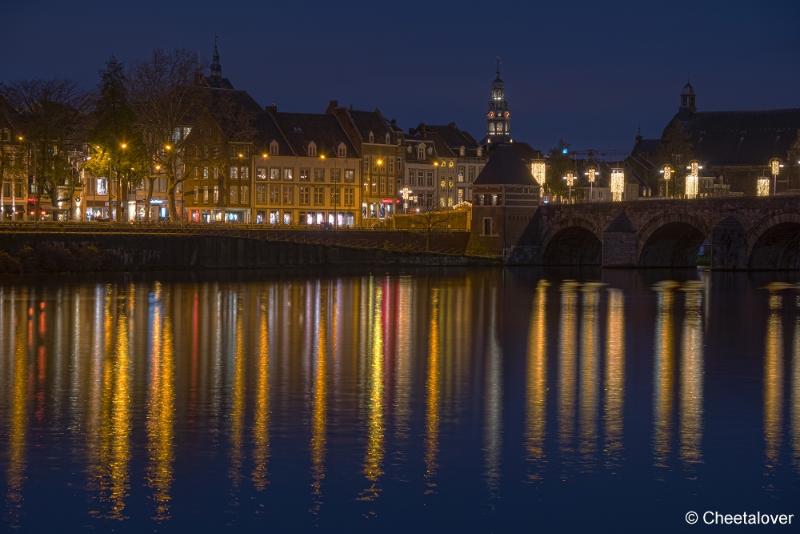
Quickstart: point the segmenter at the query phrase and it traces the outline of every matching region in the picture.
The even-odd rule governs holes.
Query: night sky
[[[232,1],[117,1],[63,2],[36,0],[0,0],[0,81],[34,78],[71,78],[87,89],[95,86],[99,69],[111,54],[130,63],[156,47],[193,49],[209,62],[214,33],[219,35],[224,75],[263,105],[275,103],[285,111],[323,111],[330,99],[365,110],[377,107],[406,129],[418,124],[455,122],[479,138],[484,134],[488,87],[494,76],[495,56],[501,56],[515,139],[528,141],[538,148],[550,148],[563,138],[576,149],[630,150],[638,125],[645,136],[657,136],[677,108],[679,91],[690,75],[700,110],[754,109],[800,107],[800,1],[730,2],[502,2],[374,1],[370,2]]]

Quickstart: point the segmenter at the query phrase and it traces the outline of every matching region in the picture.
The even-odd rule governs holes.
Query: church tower
[[[218,41],[217,36],[215,36],[213,53],[212,57],[212,61],[210,65],[210,78],[212,82],[216,82],[218,83],[222,81],[222,67],[220,61],[220,56],[218,48]]]
[[[501,78],[500,69],[500,59],[497,57],[497,62],[496,77],[491,86],[487,115],[487,143],[496,143],[507,142],[511,140],[510,127],[510,113],[504,92],[504,83]]]

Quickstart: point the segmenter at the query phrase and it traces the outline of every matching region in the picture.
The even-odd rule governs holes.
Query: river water
[[[681,531],[686,511],[800,513],[800,291],[786,276],[689,272],[618,271],[546,274],[515,270],[437,270],[382,274],[309,274],[241,279],[229,275],[212,281],[153,276],[145,279],[0,281],[0,486],[4,504],[0,526],[28,531],[298,531],[609,531]]]

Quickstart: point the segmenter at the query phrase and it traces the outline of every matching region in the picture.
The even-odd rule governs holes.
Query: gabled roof
[[[498,144],[493,149],[486,164],[475,180],[474,185],[535,185],[529,168],[516,149],[514,149],[513,144]]]
[[[273,107],[268,107],[267,112],[288,146],[295,155],[307,155],[310,142],[316,143],[317,154],[332,157],[336,156],[338,146],[343,142],[347,149],[347,157],[358,157],[358,152],[334,116],[329,114],[297,113],[280,112]]]
[[[382,115],[379,110],[371,111],[365,111],[349,109],[347,112],[349,114],[361,137],[362,142],[369,142],[369,133],[372,132],[376,143],[384,144],[386,139],[386,134],[390,134],[390,143],[395,142],[392,129]]]

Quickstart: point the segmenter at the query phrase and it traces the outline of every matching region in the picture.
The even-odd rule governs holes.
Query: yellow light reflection
[[[431,294],[431,311],[429,335],[428,366],[426,389],[426,428],[425,451],[425,477],[429,493],[436,487],[435,477],[438,463],[440,410],[440,365],[439,300],[439,288],[433,288]]]
[[[319,313],[316,344],[317,354],[313,395],[311,448],[312,478],[311,490],[315,501],[315,511],[318,512],[322,490],[322,482],[325,477],[325,464],[327,429],[327,332],[327,317],[328,311],[327,300],[328,294],[322,291],[319,295]]]
[[[793,368],[792,385],[792,437],[793,463],[797,472],[800,473],[800,315],[795,320],[792,363]],[[796,297],[799,305],[796,312],[800,312],[800,297]]]
[[[598,363],[597,344],[598,316],[597,312],[599,283],[588,283],[583,285],[582,304],[581,349],[580,370],[580,404],[579,408],[580,450],[585,467],[592,463],[596,449],[597,439],[598,385]]]
[[[766,467],[771,470],[778,465],[782,437],[783,369],[783,327],[781,313],[783,296],[771,291],[769,298],[769,314],[767,322],[764,368],[764,432]]]
[[[616,465],[620,462],[623,448],[624,401],[625,387],[625,322],[624,293],[618,289],[609,289],[608,294],[607,336],[606,347],[606,392],[604,408],[605,444],[605,450],[609,461],[612,465]]]
[[[670,450],[672,430],[672,413],[674,402],[674,338],[673,315],[674,291],[677,286],[675,282],[663,282],[655,288],[657,292],[657,311],[655,341],[654,413],[654,436],[653,441],[654,463],[657,467],[667,467]]]
[[[383,321],[382,304],[382,291],[380,287],[375,287],[373,312],[369,318],[372,322],[371,341],[372,350],[369,359],[368,390],[368,427],[367,446],[363,471],[366,478],[371,484],[362,494],[362,500],[374,500],[380,493],[378,482],[383,473],[382,466],[384,454],[383,371],[383,360],[384,354],[382,325]]]
[[[8,449],[8,463],[6,476],[7,482],[7,494],[6,501],[9,507],[11,515],[9,523],[13,525],[18,524],[23,498],[23,485],[25,480],[26,456],[28,385],[28,366],[26,348],[26,324],[21,315],[17,327],[13,364],[12,393],[10,411],[10,419],[8,429],[9,438]],[[12,313],[12,325],[14,317]]]
[[[559,417],[559,440],[561,452],[567,452],[571,450],[574,430],[574,424],[576,389],[576,310],[577,298],[576,293],[578,285],[575,281],[564,281],[561,286],[561,307],[559,349],[560,360],[558,369],[559,379],[558,413]]]
[[[234,308],[235,318],[235,348],[233,357],[234,363],[234,378],[232,394],[231,419],[231,462],[229,475],[234,491],[238,488],[241,477],[242,451],[244,416],[245,390],[245,365],[244,342],[243,315],[239,309]],[[238,304],[238,300],[234,305]]]
[[[685,295],[685,311],[682,341],[680,392],[680,412],[681,459],[686,464],[694,464],[702,461],[704,363],[702,321],[701,313],[702,307],[702,286],[698,283],[686,283],[684,287]]]
[[[174,363],[172,322],[169,316],[165,316],[162,325],[161,312],[161,303],[153,306],[150,392],[146,418],[148,461],[146,481],[153,493],[152,498],[155,507],[153,519],[160,522],[170,518],[171,490],[174,455],[173,447],[174,419]],[[160,299],[160,288],[156,292],[155,298]]]
[[[526,391],[527,403],[526,448],[528,461],[536,461],[544,458],[544,443],[546,427],[547,369],[547,355],[546,308],[548,281],[542,280],[537,283],[535,294],[531,322],[529,330],[528,348],[527,383]],[[540,479],[539,474],[533,474],[531,478]]]
[[[258,364],[256,386],[256,400],[253,430],[253,445],[254,443],[252,481],[256,491],[263,491],[268,483],[268,464],[270,453],[269,419],[270,415],[270,382],[269,369],[270,361],[269,344],[268,315],[269,305],[265,298],[261,304],[259,317],[258,338]]]
[[[131,406],[130,389],[130,368],[128,328],[128,320],[127,315],[123,312],[118,315],[117,328],[116,358],[114,362],[114,386],[111,403],[111,447],[108,467],[110,478],[110,486],[111,518],[123,519],[129,487],[128,463],[130,459],[130,434],[131,430],[130,411]]]

